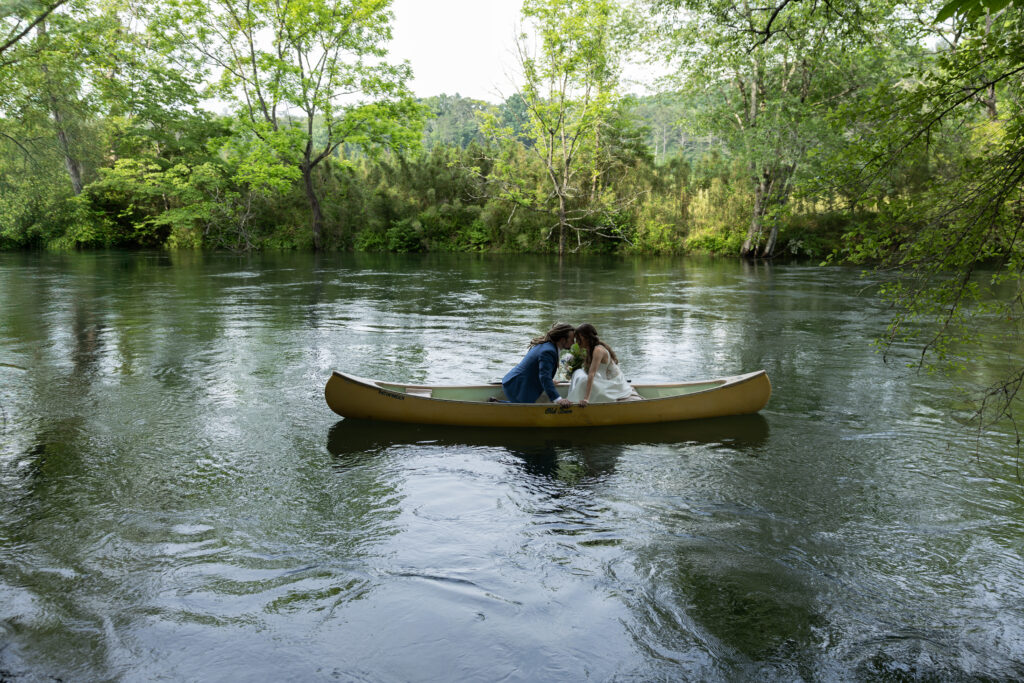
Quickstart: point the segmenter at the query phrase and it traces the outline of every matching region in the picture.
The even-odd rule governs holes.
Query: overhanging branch
[[[30,23],[20,32],[7,40],[0,48],[0,55],[13,46],[26,36],[31,30],[42,22],[55,10],[66,3],[69,0],[58,0],[50,4],[39,16]]]

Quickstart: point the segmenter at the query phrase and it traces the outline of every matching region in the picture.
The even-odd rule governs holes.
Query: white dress
[[[617,364],[608,357],[596,370],[590,395],[589,403],[610,402],[640,398],[626,380]],[[577,403],[585,398],[588,376],[588,372],[582,368],[576,370],[572,375],[568,397],[570,401]]]

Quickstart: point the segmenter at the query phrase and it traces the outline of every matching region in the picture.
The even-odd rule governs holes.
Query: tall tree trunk
[[[998,120],[998,113],[995,84],[989,85],[985,96],[983,99],[983,103],[989,120],[993,121]]]
[[[43,63],[41,70],[45,77],[44,81],[50,105],[50,112],[53,119],[59,146],[72,185],[73,191],[76,196],[81,194],[83,187],[81,164],[72,153],[72,146],[62,107],[54,91],[49,78],[49,68]],[[46,21],[40,21],[37,27],[37,35],[42,42],[47,40]]]
[[[787,204],[791,189],[791,183],[795,172],[796,162],[775,170],[773,180],[769,187],[769,193],[774,190],[774,194],[766,200],[766,209],[768,204],[781,208]],[[759,254],[760,258],[773,258],[780,225],[780,220],[776,218],[771,221],[771,228],[768,236]]]
[[[985,107],[988,118],[993,121],[998,120],[998,115],[995,85],[994,83],[988,86],[986,93],[982,100]],[[985,36],[989,36],[993,23],[993,18],[990,10],[986,10]]]
[[[559,245],[558,252],[559,256],[563,256],[565,252],[566,230],[567,223],[566,218],[565,199],[564,194],[559,193],[559,208],[558,212],[559,230]]]
[[[995,103],[995,86],[991,84],[988,88],[988,94],[985,98],[985,108],[988,112],[988,121],[996,121],[999,117],[999,113]]]
[[[73,191],[76,196],[81,194],[83,187],[81,164],[72,154],[70,140],[64,125],[64,119],[59,107],[56,102],[55,98],[51,98],[52,113],[56,128],[58,141],[67,171],[72,185]]]
[[[757,256],[757,250],[763,227],[763,218],[766,208],[771,185],[770,172],[766,170],[762,174],[754,176],[754,200],[752,216],[746,238],[741,248],[740,256],[744,258],[753,258]]]
[[[305,190],[311,211],[311,225],[313,237],[313,247],[315,251],[319,251],[322,247],[321,238],[321,232],[323,220],[321,206],[313,184],[313,168],[307,163],[302,163],[302,172]]]
[[[771,221],[771,226],[768,237],[763,246],[759,255],[762,258],[773,258],[779,227],[779,221],[775,219]]]

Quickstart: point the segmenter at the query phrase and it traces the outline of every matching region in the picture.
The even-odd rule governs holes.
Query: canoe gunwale
[[[449,404],[463,404],[498,408],[510,406],[524,406],[551,407],[551,403],[526,403],[471,401],[420,395],[415,393],[408,393],[408,389],[423,390],[450,389],[488,389],[493,390],[500,388],[501,384],[473,385],[439,385],[409,384],[364,378],[334,370],[332,374],[344,380],[367,389],[385,392],[408,399],[412,399]],[[662,388],[681,387],[719,382],[715,385],[701,390],[678,395],[641,399],[646,404],[667,401],[676,401],[681,398],[697,396],[709,392],[719,391],[725,388],[739,386],[766,374],[764,369],[745,374],[713,379],[687,382],[653,383],[632,384],[633,388],[642,387]],[[592,406],[602,406],[621,405],[630,402],[603,402],[588,404]],[[381,384],[405,388],[407,391],[396,391]]]

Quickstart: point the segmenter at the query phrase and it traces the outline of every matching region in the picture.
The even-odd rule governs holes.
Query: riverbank
[[[53,175],[19,174],[0,164],[6,183],[0,209],[0,250],[32,249],[63,250],[113,248],[222,249],[233,251],[315,250],[408,253],[436,252],[557,253],[564,229],[565,252],[665,255],[702,254],[738,255],[753,217],[754,198],[748,170],[713,147],[674,149],[672,156],[657,157],[641,146],[631,149],[628,163],[566,199],[564,227],[552,208],[545,174],[531,155],[488,146],[479,136],[451,141],[425,133],[425,146],[417,151],[368,155],[360,149],[342,149],[320,163],[311,179],[317,196],[318,220],[314,222],[307,191],[286,165],[265,159],[257,169],[235,152],[209,150],[230,129],[231,121],[219,116],[190,122],[155,154],[149,146],[133,147],[113,120],[100,125],[106,143],[118,153],[92,160],[79,192],[74,194],[55,168]],[[842,246],[842,233],[857,226],[862,217],[841,211],[831,199],[816,198],[780,203],[758,218],[766,225],[778,225],[776,254],[821,258]],[[515,178],[515,193],[493,178],[499,169]]]

